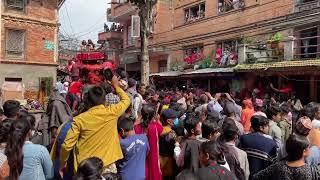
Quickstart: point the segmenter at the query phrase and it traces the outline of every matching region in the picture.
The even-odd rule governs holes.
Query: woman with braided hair
[[[10,172],[9,177],[10,180],[28,180],[32,179],[34,180],[38,180],[53,179],[53,167],[52,162],[50,158],[49,153],[45,147],[40,145],[36,145],[29,141],[32,134],[31,131],[31,126],[29,122],[22,119],[20,119],[13,122],[8,135],[8,139],[6,147],[5,153],[7,157],[10,168]]]

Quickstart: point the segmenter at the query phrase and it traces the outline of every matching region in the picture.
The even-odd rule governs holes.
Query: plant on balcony
[[[139,10],[140,24],[140,29],[141,47],[141,51],[142,67],[141,79],[144,84],[148,85],[149,83],[149,76],[150,72],[149,65],[149,55],[148,48],[149,42],[148,40],[152,33],[151,30],[151,26],[154,18],[155,18],[153,14],[153,10],[158,1],[159,0],[129,0],[129,2],[134,4],[135,5],[136,5]]]
[[[173,62],[172,62],[170,66],[172,68],[169,68],[173,71],[179,71],[177,70],[182,71],[186,68],[185,67],[186,63],[182,61],[175,61]]]
[[[274,50],[273,52],[272,50],[272,57],[278,57],[280,60],[283,55],[283,47],[281,46],[281,42],[284,38],[285,37],[281,34],[283,33],[278,32],[270,36],[270,39],[269,37],[268,43],[270,44],[270,48]]]
[[[281,34],[283,33],[278,32],[270,36],[269,40],[267,41],[270,43],[278,43],[284,39],[283,35]]]
[[[210,55],[204,58],[200,61],[195,64],[201,69],[203,69],[211,67],[213,62],[215,61],[213,57]]]

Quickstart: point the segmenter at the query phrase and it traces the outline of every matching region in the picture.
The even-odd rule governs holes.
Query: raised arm
[[[79,138],[81,126],[79,120],[80,122],[80,119],[74,118],[71,128],[68,132],[63,143],[61,147],[60,157],[61,167],[63,168],[67,161],[71,151],[74,147],[77,142],[78,138]]]
[[[129,96],[120,88],[118,78],[115,76],[113,76],[112,81],[112,85],[113,85],[115,89],[117,94],[118,94],[120,98],[120,102],[119,103],[115,105],[111,105],[109,108],[111,109],[111,111],[118,115],[119,118],[126,110],[129,106],[131,101]]]

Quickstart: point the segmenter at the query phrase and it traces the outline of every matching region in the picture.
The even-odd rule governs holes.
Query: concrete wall
[[[56,67],[54,66],[47,66],[35,65],[15,64],[0,64],[0,85],[4,82],[5,78],[22,78],[22,82],[23,82],[27,90],[36,90],[36,92],[39,88],[39,78],[42,77],[53,77],[54,80],[56,80]]]

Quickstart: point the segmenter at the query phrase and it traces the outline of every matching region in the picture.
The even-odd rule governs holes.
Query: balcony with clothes
[[[243,0],[219,0],[218,3],[218,11],[219,13],[223,13],[235,10],[241,9],[245,7],[245,1]]]
[[[299,12],[306,11],[316,8],[319,8],[320,6],[320,0],[296,0],[295,7],[295,12]]]
[[[216,52],[216,66],[221,67],[232,66],[237,65],[238,61],[238,56],[239,40],[225,40],[227,41],[222,41],[217,43]]]
[[[98,36],[98,40],[99,42],[110,41],[118,41],[123,39],[123,32],[124,28],[123,25],[122,25],[118,23],[112,23],[110,27],[106,24],[104,24],[104,31],[99,33]]]

